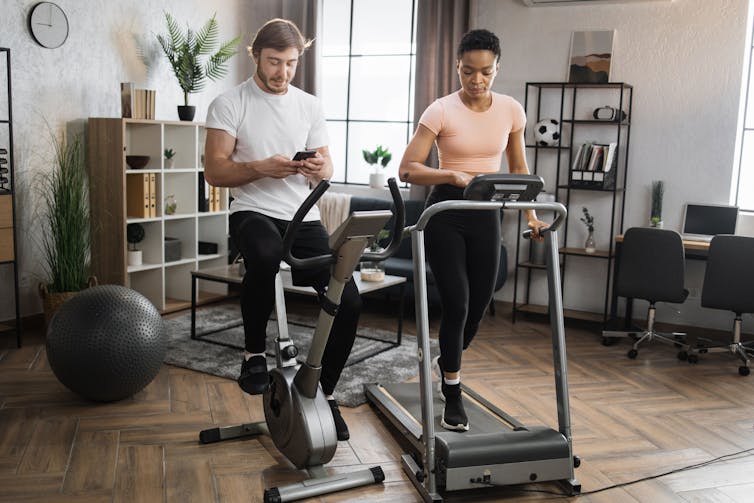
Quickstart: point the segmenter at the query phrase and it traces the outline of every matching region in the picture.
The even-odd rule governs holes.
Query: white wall
[[[528,8],[519,0],[477,0],[474,26],[495,31],[502,40],[501,70],[494,89],[523,101],[526,81],[562,81],[566,78],[571,31],[615,29],[611,73],[611,81],[631,83],[634,90],[625,227],[646,225],[649,217],[649,185],[655,178],[667,181],[663,215],[665,228],[680,229],[684,201],[727,203],[730,192],[746,31],[748,0],[686,0],[639,2]],[[599,312],[602,308],[605,269],[592,260],[570,260],[565,295],[565,306]],[[725,328],[731,326],[728,315],[699,307],[699,298],[690,298],[678,313],[667,307],[660,308],[658,318],[667,321]],[[687,285],[696,296],[701,286],[704,268],[702,262],[687,260]],[[606,248],[610,237],[597,214],[597,247]],[[511,301],[513,296],[513,263],[511,259],[510,280],[497,298]],[[509,225],[504,234],[512,256],[515,249],[514,227]]]
[[[37,0],[3,0],[0,21],[0,46],[11,48],[16,176],[18,195],[16,202],[19,215],[17,236],[19,254],[22,316],[41,312],[41,306],[36,287],[40,280],[39,249],[34,214],[39,203],[30,187],[38,174],[50,169],[51,148],[47,122],[55,135],[60,135],[73,122],[80,123],[88,117],[120,117],[119,82],[133,81],[137,88],[157,89],[156,119],[177,120],[176,105],[182,103],[182,93],[164,57],[159,56],[153,72],[148,75],[145,67],[135,55],[135,38],[154,44],[155,33],[166,33],[163,11],[169,11],[181,25],[198,29],[216,12],[221,34],[219,39],[224,42],[242,33],[243,38],[238,55],[230,61],[228,77],[219,83],[209,82],[204,91],[190,96],[190,103],[197,106],[196,121],[204,121],[209,101],[220,92],[246,79],[251,73],[251,62],[245,50],[255,30],[272,15],[278,3],[270,0],[251,3],[244,0],[164,0],[153,2],[137,0],[56,0],[57,4],[66,12],[70,26],[69,39],[58,49],[45,49],[35,43],[27,29],[27,15]],[[12,268],[3,265],[0,269],[0,320],[13,318]]]

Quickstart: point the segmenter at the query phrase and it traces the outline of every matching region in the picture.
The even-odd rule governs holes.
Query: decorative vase
[[[177,108],[179,119],[182,121],[191,121],[194,119],[196,108],[195,106],[182,105],[178,105]]]
[[[127,261],[129,266],[137,266],[142,265],[142,250],[128,250],[127,257]]]
[[[177,201],[174,195],[168,195],[165,200],[164,211],[165,215],[175,215],[177,208]]]
[[[589,231],[588,235],[586,239],[584,247],[587,254],[592,254],[596,252],[596,247],[593,235],[593,231]]]
[[[371,188],[380,189],[384,188],[386,182],[385,175],[382,171],[373,171],[370,175],[369,180],[369,184]]]

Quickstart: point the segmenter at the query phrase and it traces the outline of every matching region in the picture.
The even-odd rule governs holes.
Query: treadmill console
[[[534,201],[543,188],[544,182],[539,175],[525,174],[496,173],[475,176],[464,190],[464,199],[470,200],[499,202],[500,201],[510,201],[527,202]]]

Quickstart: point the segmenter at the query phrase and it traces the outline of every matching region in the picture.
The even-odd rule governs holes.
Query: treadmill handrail
[[[448,200],[433,204],[424,210],[417,222],[411,229],[423,231],[426,227],[430,219],[435,215],[443,211],[463,209],[473,210],[496,209],[531,210],[553,211],[556,215],[555,219],[545,230],[553,231],[558,229],[565,220],[567,214],[567,210],[563,204],[558,202],[527,202],[505,201],[495,202],[479,201],[457,200]]]

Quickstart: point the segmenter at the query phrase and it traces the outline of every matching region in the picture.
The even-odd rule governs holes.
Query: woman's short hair
[[[461,59],[465,52],[476,50],[488,50],[493,52],[498,61],[501,55],[500,42],[498,37],[491,31],[484,29],[475,29],[464,34],[457,48],[457,59]]]
[[[250,56],[259,55],[264,48],[270,48],[279,51],[283,51],[293,47],[298,49],[300,55],[312,44],[313,40],[305,39],[297,26],[292,21],[276,18],[265,23],[256,33],[251,45],[247,49]]]

